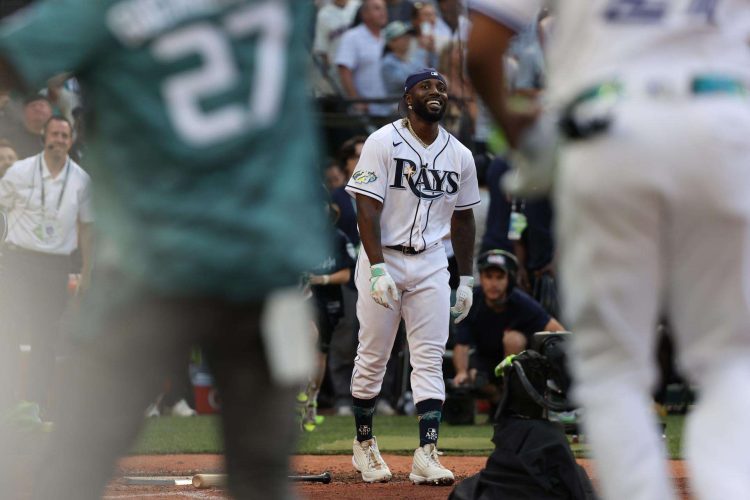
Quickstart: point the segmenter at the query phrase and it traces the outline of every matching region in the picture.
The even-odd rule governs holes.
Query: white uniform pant
[[[750,428],[746,422],[750,409],[750,103],[740,97],[715,94],[670,101],[650,100],[625,102],[617,113],[612,128],[600,136],[567,144],[562,152],[557,198],[564,317],[573,331],[572,366],[577,384],[575,395],[584,408],[584,423],[606,500],[666,500],[674,498],[650,396],[657,378],[655,355],[655,326],[660,312],[666,312],[674,328],[677,357],[682,372],[699,385],[699,400],[688,420],[684,443],[696,499],[750,499]]]
[[[383,252],[386,266],[400,293],[400,299],[392,310],[375,303],[370,294],[370,264],[364,250],[360,254],[354,277],[359,294],[357,304],[357,315],[360,325],[359,340],[352,378],[351,390],[354,397],[361,399],[372,399],[379,395],[387,364],[401,318],[405,323],[412,369],[411,384],[414,401],[418,402],[429,399],[445,400],[445,393],[442,366],[450,319],[450,293],[446,254],[442,245],[438,244],[418,255],[405,255],[400,252],[384,248]]]

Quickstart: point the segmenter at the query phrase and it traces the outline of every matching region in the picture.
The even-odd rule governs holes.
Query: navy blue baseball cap
[[[404,93],[406,93],[414,86],[420,82],[429,79],[437,79],[448,85],[444,78],[436,69],[432,68],[425,68],[417,72],[408,76],[405,82],[404,89]]]

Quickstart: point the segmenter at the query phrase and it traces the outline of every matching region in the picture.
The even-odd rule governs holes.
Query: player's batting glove
[[[454,305],[450,311],[455,323],[456,324],[460,323],[468,314],[473,302],[473,290],[474,278],[471,276],[461,276],[459,286],[456,292],[456,300]]]
[[[393,308],[389,300],[389,298],[395,302],[399,300],[399,292],[393,279],[388,273],[384,263],[371,265],[370,291],[372,298],[379,304],[389,309]]]

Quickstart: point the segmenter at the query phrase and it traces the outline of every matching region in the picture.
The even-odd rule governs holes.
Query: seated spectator
[[[0,137],[12,143],[19,158],[23,159],[38,154],[42,143],[41,133],[44,126],[52,116],[52,108],[48,99],[42,95],[34,94],[25,99],[20,120],[14,120],[0,121]]]
[[[534,333],[541,331],[564,331],[563,326],[528,295],[516,286],[518,265],[514,256],[503,250],[491,250],[479,256],[477,265],[480,272],[480,287],[475,288],[473,306],[467,318],[457,326],[453,358],[456,373],[454,385],[473,384],[495,404],[499,403],[501,382],[494,374],[494,369],[507,355],[519,353],[526,349]],[[472,345],[476,350],[470,360],[469,351]]]
[[[387,97],[381,74],[381,61],[384,44],[383,29],[387,23],[387,13],[384,0],[365,0],[360,11],[362,20],[361,24],[346,31],[342,37],[336,57],[335,62],[338,67],[340,80],[346,96],[351,99],[377,99]],[[388,116],[391,112],[393,106],[386,104],[378,104],[359,103],[354,106],[355,112],[377,116]]]
[[[393,21],[387,25],[384,31],[385,47],[381,67],[381,73],[387,95],[394,96],[401,96],[404,92],[404,82],[408,76],[425,67],[422,54],[411,52],[410,48],[412,37],[409,27],[400,21]]]
[[[315,83],[318,95],[338,94],[341,86],[338,71],[331,70],[343,33],[352,26],[357,12],[361,4],[360,0],[335,0],[320,8],[317,14],[314,40],[313,45],[313,53],[319,63],[323,78]]]
[[[5,171],[14,163],[18,160],[18,156],[10,142],[2,139],[0,139],[0,179],[4,175]]]

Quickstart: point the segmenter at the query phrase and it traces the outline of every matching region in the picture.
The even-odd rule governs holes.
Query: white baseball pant
[[[685,447],[695,496],[699,499],[750,499],[750,430],[745,421],[750,413],[750,163],[750,104],[741,97],[717,94],[660,100],[643,98],[623,103],[609,132],[564,146],[557,185],[558,231],[565,319],[573,328],[572,366],[577,384],[575,395],[584,408],[584,426],[594,454],[605,500],[666,500],[675,498],[664,458],[665,452],[652,408],[651,392],[658,376],[655,364],[655,326],[660,312],[665,310],[674,328],[677,356],[682,372],[700,387],[700,398],[688,420]]]
[[[412,367],[411,386],[415,403],[429,399],[445,400],[445,388],[442,370],[443,355],[448,337],[450,300],[449,276],[445,251],[441,244],[436,244],[419,255],[407,255],[387,248],[383,250],[386,267],[395,282],[400,294],[400,299],[391,310],[376,303],[370,295],[370,264],[365,252],[360,252],[354,279],[358,290],[357,315],[360,324],[359,343],[352,376],[351,391],[354,398],[371,399],[379,396],[387,364],[401,318],[405,323]]]

